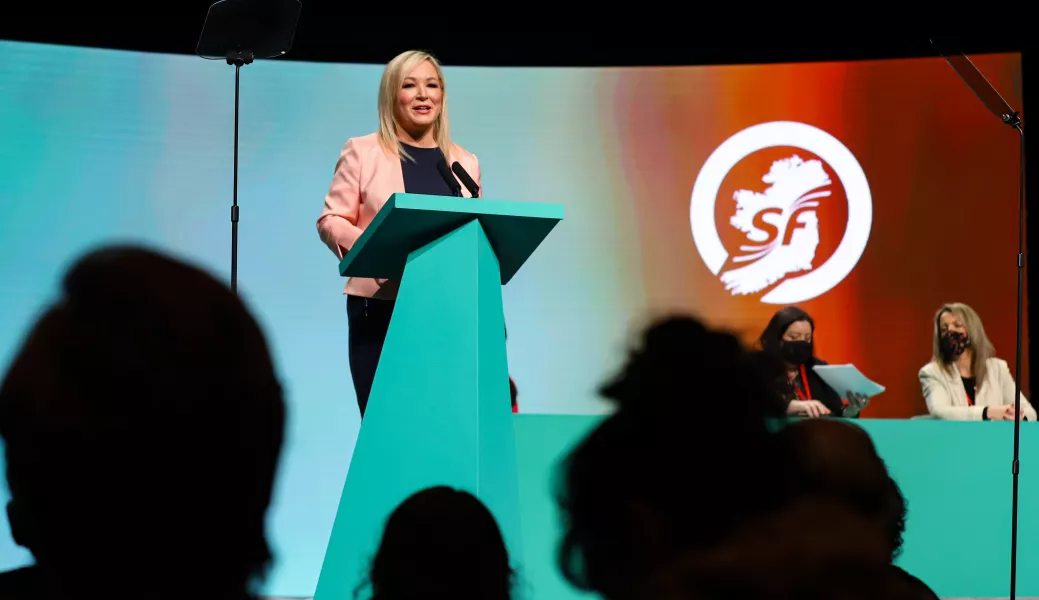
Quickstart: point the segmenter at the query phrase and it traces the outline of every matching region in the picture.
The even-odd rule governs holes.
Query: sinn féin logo
[[[840,141],[824,131],[802,123],[781,121],[755,125],[731,136],[712,153],[698,175],[692,192],[690,214],[694,243],[708,267],[734,296],[762,293],[761,302],[773,304],[791,304],[818,297],[837,285],[851,272],[865,249],[872,223],[872,200],[865,174],[854,156]]]

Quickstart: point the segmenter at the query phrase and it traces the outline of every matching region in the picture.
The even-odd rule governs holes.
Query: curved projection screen
[[[510,370],[519,387],[521,412],[596,413],[605,410],[594,389],[623,355],[631,333],[656,314],[689,311],[754,341],[775,309],[796,302],[815,317],[817,355],[833,364],[851,363],[886,388],[862,416],[903,419],[926,413],[916,373],[930,358],[932,319],[941,303],[962,300],[978,310],[999,355],[1014,364],[1018,150],[1016,134],[992,116],[941,58],[789,65],[670,68],[446,68],[453,137],[480,158],[486,198],[563,203],[567,216],[504,291]],[[0,281],[0,368],[5,368],[38,310],[54,292],[63,268],[78,254],[102,241],[141,241],[228,275],[232,178],[233,71],[224,64],[194,58],[0,42]],[[335,256],[319,241],[315,227],[341,146],[349,138],[374,131],[380,66],[260,61],[242,70],[239,288],[267,330],[291,405],[290,433],[271,522],[278,561],[266,586],[272,595],[312,594],[359,424],[348,367],[345,304]],[[977,65],[1016,109],[1021,105],[1019,54],[976,56]],[[28,561],[3,532],[0,569]],[[725,398],[698,398],[692,381],[689,400],[723,412]]]

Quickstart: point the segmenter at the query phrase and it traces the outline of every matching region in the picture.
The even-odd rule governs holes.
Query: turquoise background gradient
[[[201,58],[3,42],[0,46],[0,276],[0,369],[5,370],[34,317],[55,290],[63,270],[77,255],[101,242],[134,241],[161,248],[229,279],[234,70],[224,63]],[[241,70],[239,286],[269,337],[290,405],[289,433],[269,524],[277,560],[268,580],[267,593],[304,596],[313,592],[359,426],[359,417],[348,369],[345,301],[334,255],[319,241],[315,225],[342,145],[349,137],[371,133],[377,124],[376,95],[382,66],[259,61]],[[511,373],[519,386],[521,411],[544,413],[598,413],[604,410],[592,393],[605,368],[619,357],[630,325],[616,316],[639,313],[642,295],[624,279],[637,265],[624,240],[624,213],[595,202],[610,195],[611,179],[601,174],[608,152],[597,140],[596,73],[578,69],[533,69],[447,68],[446,74],[453,138],[479,156],[486,198],[564,203],[568,215],[503,292]],[[0,569],[22,564],[30,559],[0,530]]]
[[[691,304],[726,314],[733,303],[718,304],[688,238],[687,193],[698,164],[653,136],[675,125],[651,103],[631,105],[627,120],[619,116],[624,97],[668,101],[672,87],[644,90],[631,72],[659,76],[664,70],[448,68],[446,72],[453,138],[479,156],[486,198],[563,203],[567,215],[503,292],[510,372],[519,387],[521,413],[515,418],[524,556],[516,558],[532,597],[556,600],[574,596],[551,565],[558,524],[551,500],[551,467],[606,408],[594,395],[596,385],[621,357],[630,334],[652,316],[649,309]],[[234,69],[198,58],[0,42],[0,370],[4,370],[70,261],[101,242],[130,241],[151,245],[205,267],[225,281],[229,275]],[[314,226],[345,139],[371,132],[376,126],[376,93],[383,66],[261,61],[242,69],[239,288],[268,335],[290,407],[289,432],[269,521],[276,560],[263,591],[272,596],[312,595],[360,426],[348,368],[345,302],[335,257],[319,240]],[[909,499],[911,513],[903,563],[943,595],[1006,595],[1009,532],[1010,428],[977,424],[863,420]],[[1036,594],[1039,581],[1028,575],[1037,555],[1035,499],[1039,483],[1028,466],[1022,475],[1021,594]],[[0,526],[0,570],[22,565],[31,559]],[[655,286],[642,278],[661,249],[691,257],[657,270]],[[729,97],[710,91],[705,71],[696,70],[695,92],[718,102]],[[697,127],[698,145],[711,149],[725,122],[710,131]],[[1029,427],[1023,427],[1022,457],[1034,456],[1035,443]],[[897,229],[874,249],[895,251],[904,232]],[[908,176],[883,181],[890,191],[921,184]],[[979,295],[998,305],[1003,297],[987,279]],[[750,89],[747,106],[773,108]],[[682,238],[660,234],[679,218]],[[817,102],[846,111],[855,107],[818,97]],[[666,267],[695,264],[696,272]],[[912,62],[897,65],[912,76]],[[854,297],[875,306],[875,296]],[[919,166],[897,163],[913,174]]]

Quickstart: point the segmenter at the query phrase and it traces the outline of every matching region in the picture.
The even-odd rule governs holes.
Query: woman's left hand
[[[870,399],[870,397],[866,395],[856,393],[849,390],[846,394],[846,399],[849,403],[845,408],[845,414],[851,416],[857,415],[862,410],[868,406]]]

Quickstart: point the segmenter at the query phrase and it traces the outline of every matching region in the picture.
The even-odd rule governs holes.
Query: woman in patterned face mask
[[[919,371],[919,377],[929,413],[935,417],[948,420],[1013,420],[1015,382],[1005,361],[994,357],[994,349],[986,334],[980,318],[972,308],[962,303],[945,304],[936,314],[934,324],[932,360]],[[1021,414],[1025,420],[1036,421],[1036,411],[1021,393]]]

